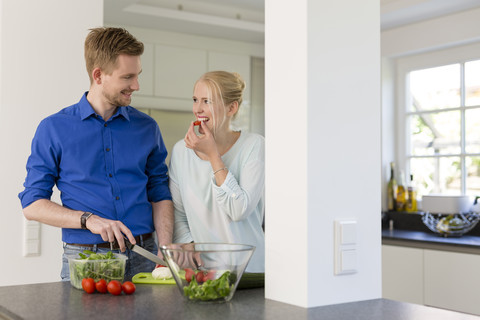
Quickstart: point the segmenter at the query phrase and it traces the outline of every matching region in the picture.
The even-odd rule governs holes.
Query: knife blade
[[[127,248],[131,250],[156,263],[164,266],[168,266],[166,262],[156,255],[141,247],[137,245],[133,244],[127,239],[125,237],[125,243]]]

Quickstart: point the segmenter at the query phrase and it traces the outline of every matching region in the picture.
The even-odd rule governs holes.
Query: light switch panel
[[[40,254],[41,229],[41,224],[36,221],[31,221],[24,219],[24,226],[23,249],[23,255],[26,257],[35,256],[39,256]]]
[[[341,244],[341,245],[356,244],[356,222],[354,221],[340,221]]]
[[[334,250],[335,254],[334,269],[335,275],[339,275],[355,273],[357,272],[357,222],[354,220],[337,220],[335,223],[335,232]]]

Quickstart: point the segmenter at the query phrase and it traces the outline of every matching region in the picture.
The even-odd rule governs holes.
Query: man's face
[[[138,77],[142,70],[140,56],[119,55],[116,63],[113,67],[111,74],[103,73],[102,78],[102,93],[107,102],[116,107],[119,106],[128,106],[131,102],[131,96],[133,92],[139,90],[139,86]]]

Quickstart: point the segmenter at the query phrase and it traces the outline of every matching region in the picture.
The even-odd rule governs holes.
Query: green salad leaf
[[[231,272],[226,270],[218,279],[212,280],[208,280],[199,285],[194,276],[188,286],[184,287],[184,295],[188,297],[191,300],[203,300],[201,301],[214,300],[226,297],[230,294],[233,289],[234,284],[230,284]]]
[[[79,259],[70,260],[70,275],[73,286],[81,288],[81,281],[85,278],[92,278],[96,281],[104,279],[108,282],[112,280],[118,280],[123,281],[124,273],[125,261],[116,257],[112,251],[109,251],[105,254],[93,252],[89,250],[84,250],[83,253],[79,253]]]

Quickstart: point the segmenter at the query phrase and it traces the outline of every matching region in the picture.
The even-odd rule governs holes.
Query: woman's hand
[[[191,149],[202,154],[208,159],[205,160],[210,160],[214,157],[219,157],[215,139],[212,133],[206,124],[203,121],[199,124],[204,134],[197,135],[194,130],[193,122],[191,123],[187,132],[184,140],[187,147]]]

